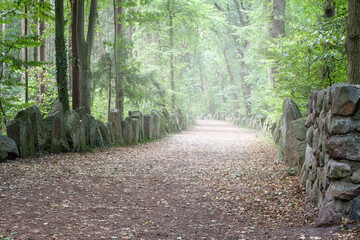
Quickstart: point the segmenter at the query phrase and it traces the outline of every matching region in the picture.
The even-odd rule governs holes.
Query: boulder
[[[61,103],[54,103],[54,104],[45,120],[44,121],[44,129],[47,137],[45,143],[44,149],[47,150],[52,153],[59,153],[62,151],[70,151],[67,140],[66,139],[66,128],[64,122],[63,109]]]
[[[328,163],[327,168],[327,177],[334,179],[344,178],[345,177],[350,176],[351,172],[351,166],[348,164],[339,162],[334,160],[330,160]]]
[[[64,121],[66,132],[66,136],[69,147],[71,151],[75,152],[80,150],[80,139],[81,125],[81,121],[80,116],[74,111],[72,110],[65,113]]]
[[[124,142],[126,145],[130,145],[132,142],[133,134],[132,125],[127,121],[122,120],[121,123],[123,131],[122,137],[123,135]]]
[[[327,115],[326,125],[326,129],[329,134],[334,135],[345,134],[349,133],[355,129],[356,129],[357,125],[357,121],[356,123],[352,118],[348,117],[338,116],[333,116],[330,114]]]
[[[331,87],[334,88],[334,94],[332,104],[332,113],[336,115],[340,115],[345,116],[351,115],[355,113],[357,109],[360,94],[358,89],[356,89],[353,85],[341,83],[339,84],[335,84]]]
[[[12,160],[17,158],[19,155],[18,149],[14,140],[6,136],[0,134],[0,151],[1,153],[0,162],[3,160],[8,159]]]
[[[23,121],[16,119],[14,119],[7,123],[6,128],[7,126],[7,136],[13,140],[14,140],[19,152],[19,156],[22,158],[26,158],[32,155],[31,150],[29,153],[29,149],[27,144],[26,133],[26,125]]]
[[[326,145],[327,152],[332,158],[339,159],[347,159],[356,161],[360,161],[360,133],[349,133],[351,134],[339,135],[335,135],[328,138]]]
[[[330,187],[331,193],[336,199],[346,200],[350,200],[359,195],[360,193],[360,184],[354,184],[349,181],[346,179],[344,180],[336,181],[332,183]]]
[[[145,136],[148,140],[152,140],[154,138],[153,133],[154,126],[153,121],[153,115],[151,114],[145,114],[144,117],[144,128]]]
[[[89,149],[89,147],[94,147],[96,143],[96,122],[93,116],[92,116],[88,114],[87,113],[84,107],[80,107],[75,110],[78,114],[79,114],[80,118],[84,125],[85,131],[85,139],[86,145]]]
[[[292,152],[293,150],[290,138],[292,138],[293,134],[290,130],[291,126],[291,122],[302,117],[297,105],[296,104],[292,99],[288,98],[286,98],[283,103],[281,122],[281,135],[279,143],[282,146],[283,150],[283,155],[284,159],[279,158],[278,160],[280,161],[284,160],[286,164],[292,165],[293,164],[293,160],[289,158],[289,156],[293,156]],[[278,156],[281,157],[281,155]]]
[[[15,118],[16,119],[22,120],[23,122],[27,123],[27,128],[28,134],[32,135],[31,139],[33,139],[34,143],[34,152],[38,152],[43,150],[45,142],[46,137],[43,128],[43,119],[41,113],[39,109],[36,105],[33,105],[18,113]]]
[[[335,198],[331,193],[331,192],[327,191],[325,195],[325,197],[322,203],[316,223],[317,228],[318,227],[327,227],[331,226],[338,225],[341,223],[342,217],[342,204],[340,200],[336,199]]]
[[[112,145],[111,138],[109,134],[109,131],[107,127],[102,121],[98,120],[96,122],[100,132],[101,138],[103,142],[102,141],[102,145],[108,147]]]

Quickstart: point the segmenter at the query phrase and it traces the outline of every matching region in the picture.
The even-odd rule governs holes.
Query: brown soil
[[[198,121],[194,128],[158,141],[129,147],[99,149],[91,153],[71,153],[55,155],[43,155],[32,159],[12,161],[0,164],[0,239],[341,239],[356,239],[356,229],[346,233],[339,228],[318,229],[313,226],[317,212],[304,196],[303,189],[298,186],[296,177],[290,175],[283,164],[274,162],[275,147],[251,130],[237,128],[231,124],[219,121]]]

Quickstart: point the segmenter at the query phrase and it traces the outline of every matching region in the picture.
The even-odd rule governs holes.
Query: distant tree
[[[347,33],[346,48],[348,63],[348,84],[360,84],[360,0],[349,0],[348,3],[348,26]]]
[[[58,90],[58,94],[59,100],[63,107],[64,112],[69,111],[69,103],[67,73],[67,56],[66,52],[64,26],[65,26],[64,17],[64,0],[55,0],[55,37],[56,59],[56,78]]]

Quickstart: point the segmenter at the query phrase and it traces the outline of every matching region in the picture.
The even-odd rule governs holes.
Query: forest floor
[[[358,229],[352,228],[346,231],[341,226],[332,228],[314,228],[317,211],[304,195],[304,189],[298,185],[296,176],[292,176],[283,164],[274,162],[275,147],[251,130],[238,128],[231,124],[219,121],[199,121],[193,129],[154,142],[119,148],[98,149],[88,153],[70,153],[55,155],[43,155],[33,159],[18,160],[0,164],[0,239],[355,239],[360,234]]]

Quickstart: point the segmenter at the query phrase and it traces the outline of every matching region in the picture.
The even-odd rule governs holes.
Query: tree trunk
[[[111,82],[112,84],[111,73],[111,67],[110,65],[109,74],[108,90],[108,98],[109,96],[108,101],[108,122],[110,122],[110,117],[111,107],[112,89]]]
[[[204,88],[206,95],[207,102],[208,112],[211,113],[212,113],[211,108],[210,99],[208,87],[208,81],[206,73],[205,73],[203,77],[204,79]]]
[[[76,32],[77,28],[77,4],[78,0],[72,0],[71,3],[71,32],[72,54],[71,62],[72,70],[72,109],[74,110],[80,107],[80,91],[79,84],[80,80],[79,59],[77,44],[77,36]]]
[[[228,74],[230,79],[230,85],[235,86],[235,82],[233,74],[231,70],[230,64],[225,50],[223,50],[223,53],[227,69]],[[232,89],[231,90],[232,99],[235,101],[234,109],[235,111],[238,110],[239,106],[238,100],[238,96],[236,92]]]
[[[114,37],[114,48],[115,70],[116,75],[115,84],[116,91],[115,96],[115,101],[116,109],[120,110],[120,114],[121,118],[123,118],[124,110],[124,101],[123,82],[123,78],[122,73],[118,71],[120,66],[122,68],[124,61],[122,54],[122,50],[123,46],[121,44],[120,49],[116,40],[120,38],[122,41],[122,30],[123,26],[121,22],[118,22],[118,17],[122,15],[123,13],[123,0],[114,0],[114,19],[115,23],[114,24],[116,34]],[[116,9],[116,5],[117,3],[117,7]]]
[[[87,36],[86,41],[84,34],[85,34],[84,27],[85,23],[84,18],[84,1],[81,0],[77,2],[76,30],[76,36],[78,53],[80,61],[80,79],[79,83],[80,97],[80,106],[85,107],[86,112],[91,113],[91,75],[90,60],[95,31],[95,27],[97,14],[97,0],[91,0],[89,19],[88,25]]]
[[[169,27],[170,47],[170,79],[172,95],[171,100],[172,108],[175,110],[176,99],[175,92],[174,70],[174,36],[173,21],[173,17],[171,13],[169,15]]]
[[[324,18],[330,18],[335,16],[335,10],[336,2],[333,1],[335,0],[325,0],[324,7]]]
[[[273,0],[273,7],[271,15],[272,21],[272,28],[271,35],[272,33],[272,38],[284,37],[285,35],[285,0]]]
[[[41,62],[45,62],[46,60],[46,56],[45,52],[46,48],[46,42],[44,36],[45,27],[45,23],[42,19],[39,24],[39,34],[41,38],[42,44],[39,48],[39,59]],[[43,69],[40,72],[40,80],[39,78],[40,86],[40,104],[42,104],[44,103],[45,85],[44,80],[45,82],[45,68],[43,65]],[[40,3],[42,3],[45,1],[43,0],[39,0]]]
[[[25,86],[25,103],[28,103],[29,98],[28,89],[28,68],[27,64],[28,60],[28,48],[26,47],[22,49],[22,60],[25,64],[24,63],[25,74],[24,78]],[[22,21],[22,32],[23,36],[27,36],[28,32],[28,20],[27,18],[23,18]],[[28,7],[24,6],[24,14],[27,15],[27,8]]]
[[[346,50],[348,62],[348,84],[360,84],[360,0],[348,0],[348,7],[349,11],[348,14],[348,26],[346,44]]]
[[[69,98],[68,94],[67,75],[67,59],[65,41],[65,33],[64,28],[65,24],[64,19],[64,0],[55,0],[55,37],[56,59],[56,78],[58,90],[58,94],[59,100],[63,107],[64,112],[69,111]]]

